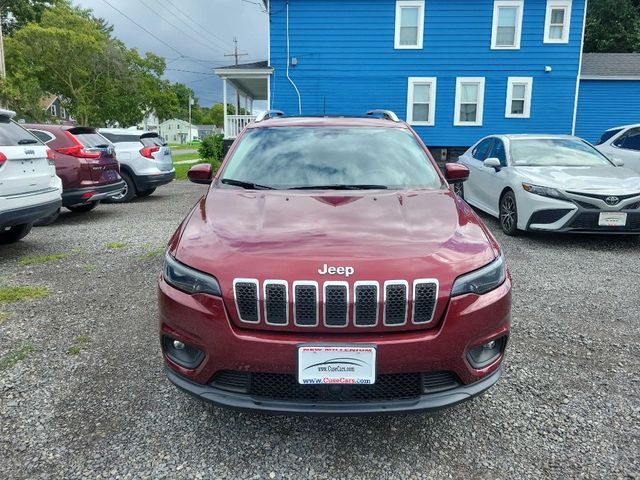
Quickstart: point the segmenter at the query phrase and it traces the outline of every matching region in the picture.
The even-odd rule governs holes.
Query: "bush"
[[[224,138],[222,134],[215,135],[211,135],[203,139],[198,149],[198,152],[201,158],[211,161],[221,161],[223,157],[223,138]]]

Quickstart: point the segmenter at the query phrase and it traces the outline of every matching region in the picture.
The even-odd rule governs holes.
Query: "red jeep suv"
[[[511,281],[500,246],[469,206],[453,192],[451,184],[468,178],[467,167],[447,163],[444,176],[417,134],[390,111],[373,111],[364,117],[284,117],[281,112],[267,112],[246,128],[236,140],[215,178],[210,165],[197,165],[188,173],[192,181],[212,184],[171,238],[159,284],[160,338],[168,379],[182,390],[221,406],[270,412],[340,414],[404,412],[437,409],[464,401],[490,388],[498,379],[510,329]]]
[[[54,161],[57,175],[61,178],[63,183],[62,206],[74,212],[87,212],[96,207],[102,200],[120,192],[125,184],[119,174],[119,164],[116,158],[114,146],[93,128],[87,127],[42,124],[30,124],[24,126],[54,151]],[[57,213],[39,222],[41,225],[52,223],[58,217]]]

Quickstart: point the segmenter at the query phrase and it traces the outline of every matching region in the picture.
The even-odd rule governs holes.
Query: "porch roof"
[[[214,70],[215,74],[231,83],[232,86],[242,94],[255,100],[267,100],[268,92],[268,84],[267,80],[274,70],[269,66],[267,61],[257,62],[247,63],[222,67]]]

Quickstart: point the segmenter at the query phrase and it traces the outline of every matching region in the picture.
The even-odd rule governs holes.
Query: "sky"
[[[167,61],[165,76],[170,81],[183,83],[195,91],[201,106],[209,106],[222,100],[222,80],[211,71],[215,68],[233,64],[234,58],[224,56],[234,52],[234,36],[238,41],[238,52],[248,54],[239,59],[240,63],[267,60],[267,16],[260,0],[73,0],[76,5],[93,10],[95,15],[106,19],[114,28],[113,34],[131,48],[136,48],[142,53],[149,51],[165,57]],[[229,99],[233,98],[230,88]]]

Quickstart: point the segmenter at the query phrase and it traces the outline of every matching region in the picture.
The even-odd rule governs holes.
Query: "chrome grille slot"
[[[329,327],[345,327],[348,323],[349,302],[348,283],[344,282],[326,282],[324,285],[324,324]]]
[[[354,288],[354,325],[361,327],[369,327],[377,325],[378,321],[379,286],[377,282],[356,282]]]
[[[405,324],[407,317],[407,294],[408,286],[406,281],[396,280],[384,282],[384,324],[388,326],[396,326]]]
[[[294,290],[294,321],[297,326],[311,327],[318,325],[318,285],[314,282],[294,282],[293,288]]]
[[[267,280],[264,284],[264,311],[266,323],[272,325],[287,325],[289,321],[288,292],[288,285],[286,281],[278,280]]]
[[[435,307],[437,302],[438,288],[438,281],[434,279],[423,279],[419,280],[415,280],[413,286],[413,302],[412,323],[420,324],[432,322],[435,311]]]
[[[260,321],[258,280],[252,279],[236,279],[234,282],[234,293],[236,306],[240,320],[249,323],[257,323]]]

